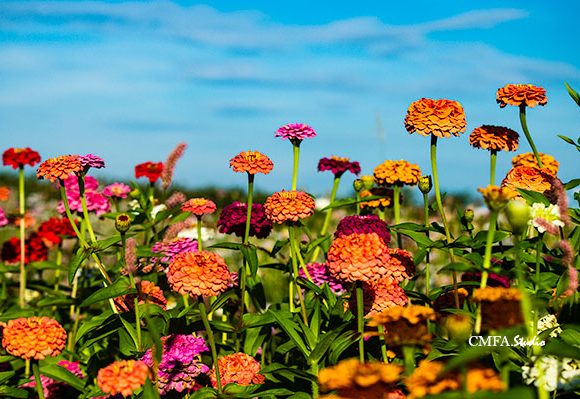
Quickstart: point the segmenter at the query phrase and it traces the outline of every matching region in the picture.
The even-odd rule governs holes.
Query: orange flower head
[[[3,153],[3,165],[10,166],[14,169],[22,168],[26,165],[33,166],[40,162],[41,160],[39,153],[33,150],[29,147],[24,148],[10,148]]]
[[[540,169],[536,159],[532,152],[528,152],[526,153],[520,154],[512,158],[512,167],[522,166],[531,167]],[[539,156],[542,163],[542,171],[546,172],[553,176],[556,176],[559,169],[559,163],[553,156],[539,152]]]
[[[374,169],[374,178],[377,184],[382,186],[391,185],[396,185],[400,186],[405,185],[415,185],[418,183],[421,173],[419,166],[415,164],[412,164],[404,160],[392,161],[394,160],[386,160]]]
[[[539,169],[525,166],[519,166],[511,168],[502,182],[501,188],[511,193],[515,196],[519,196],[517,188],[544,193],[550,191],[553,186],[552,184],[553,176]]]
[[[9,321],[3,331],[2,345],[6,350],[10,354],[27,360],[32,359],[41,360],[48,356],[56,356],[60,354],[64,348],[67,338],[67,334],[63,327],[55,320],[47,317],[30,317],[28,318],[20,318]]]
[[[396,306],[390,307],[373,316],[368,325],[371,326],[385,326],[385,338],[390,345],[421,344],[431,339],[431,335],[428,330],[427,325],[427,320],[435,321],[436,317],[434,310],[428,307],[419,305],[410,305],[406,306]]]
[[[249,174],[254,175],[258,173],[268,174],[273,168],[273,162],[265,155],[257,151],[244,151],[241,152],[230,160],[230,166],[234,172],[246,172]]]
[[[280,224],[287,222],[295,222],[308,217],[314,213],[315,203],[313,199],[305,192],[293,190],[291,191],[283,191],[277,192],[268,197],[264,205],[264,210],[268,218],[273,222]]]
[[[251,356],[244,353],[240,352],[224,356],[218,359],[218,365],[220,373],[220,377],[222,385],[233,383],[240,385],[247,386],[254,384],[263,384],[265,380],[265,375],[259,374],[260,370],[260,363]],[[210,378],[213,387],[217,387],[217,382],[215,374],[215,369],[210,370]]]
[[[7,201],[10,197],[10,188],[6,186],[0,186],[0,201],[5,202],[3,201]]]
[[[514,151],[518,148],[519,140],[519,134],[513,130],[503,126],[483,125],[482,126],[475,128],[469,137],[469,144],[476,148],[492,151]]]
[[[374,232],[367,234],[352,234],[336,238],[329,248],[327,256],[329,271],[331,275],[340,280],[351,282],[358,281],[366,281],[375,280],[381,277],[386,276],[389,272],[390,260],[389,249],[382,238]]]
[[[78,155],[66,155],[47,159],[39,165],[36,175],[38,179],[48,178],[52,183],[58,180],[65,180],[73,173],[77,174],[83,171],[82,165]]]
[[[124,360],[117,361],[99,370],[97,376],[97,386],[105,393],[111,395],[121,394],[124,398],[130,396],[145,384],[147,378],[151,376],[149,368],[143,361],[137,360]]]
[[[172,290],[184,295],[209,297],[218,295],[226,290],[233,285],[233,281],[223,258],[216,254],[206,251],[199,252],[187,252],[174,256],[168,267],[167,278],[170,286]]]
[[[363,198],[374,196],[380,196],[381,198],[366,201],[360,203],[361,208],[367,208],[365,207],[381,209],[382,210],[393,205],[393,190],[389,188],[381,187],[376,187],[369,190],[362,190],[360,193],[361,200]]]
[[[390,277],[384,277],[377,280],[368,281],[363,283],[363,300],[365,317],[372,317],[386,309],[396,306],[404,306],[408,303],[408,299],[404,291],[395,280],[394,282]],[[349,307],[354,313],[357,305],[356,302],[356,296],[352,295],[349,301]]]
[[[487,288],[473,290],[473,300],[481,304],[482,323],[481,327],[483,331],[497,330],[522,324],[524,320],[521,310],[521,292],[518,288],[492,287],[485,287]]]
[[[137,284],[137,294],[130,294],[115,298],[115,302],[117,306],[121,311],[125,312],[134,311],[134,301],[137,297],[139,305],[146,304],[155,304],[166,310],[167,304],[167,300],[163,294],[162,289],[150,281],[143,280]]]
[[[213,214],[217,208],[215,203],[213,201],[203,198],[194,198],[189,200],[182,204],[181,210],[185,212],[189,212],[199,217],[209,214]]]
[[[513,190],[507,189],[492,185],[489,185],[485,188],[479,188],[478,191],[481,192],[484,198],[485,202],[491,210],[499,210],[505,207],[509,201],[515,197]]]
[[[415,271],[415,266],[413,258],[411,254],[407,250],[396,248],[389,248],[389,253],[390,257],[388,271],[387,275],[395,281],[397,282],[401,282],[405,279],[409,279],[414,275]]]
[[[410,133],[416,132],[421,135],[426,136],[431,134],[440,138],[449,137],[452,135],[458,136],[465,131],[466,127],[465,113],[460,103],[456,101],[444,99],[435,100],[426,98],[423,98],[410,104],[405,120],[405,128]]]
[[[429,395],[436,395],[446,391],[455,391],[461,388],[459,377],[455,372],[442,374],[445,364],[439,361],[432,361],[422,360],[410,376],[406,378],[405,383],[409,391],[408,399],[420,398]]]
[[[534,107],[541,104],[543,106],[547,104],[546,89],[529,84],[507,84],[507,85],[497,90],[496,99],[501,108],[505,107],[506,105]]]
[[[489,391],[500,392],[506,390],[506,386],[496,371],[490,368],[476,367],[468,369],[466,377],[466,385],[468,393],[474,393],[482,391]]]

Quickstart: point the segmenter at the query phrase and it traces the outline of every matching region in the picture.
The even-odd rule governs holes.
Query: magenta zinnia
[[[247,214],[247,204],[235,201],[224,207],[221,212],[217,223],[220,232],[227,234],[234,234],[239,237],[244,237]],[[266,217],[263,204],[253,203],[252,209],[249,235],[259,238],[265,238],[270,234],[272,227],[272,222]]]
[[[381,237],[386,244],[389,244],[391,239],[387,224],[376,215],[367,215],[363,216],[355,215],[347,216],[340,220],[334,235],[336,237],[340,237],[353,234],[360,234],[375,233]]]
[[[283,139],[287,139],[295,141],[301,141],[306,138],[311,138],[316,136],[316,133],[313,128],[305,124],[299,123],[289,123],[279,128],[276,132],[275,137],[280,137]]]
[[[327,158],[325,157],[319,160],[318,165],[318,172],[331,171],[335,177],[341,177],[347,170],[356,175],[357,175],[361,172],[361,168],[359,162],[351,162],[348,158],[344,158],[333,156]]]

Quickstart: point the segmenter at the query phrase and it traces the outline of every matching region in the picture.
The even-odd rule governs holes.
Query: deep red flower
[[[48,249],[44,243],[42,238],[36,233],[32,233],[29,238],[25,240],[25,257],[24,262],[26,263],[44,261],[48,259]],[[17,237],[13,237],[3,243],[1,253],[1,257],[4,263],[9,264],[16,264],[20,263],[20,258],[21,254],[20,249],[20,242]]]
[[[38,236],[42,239],[44,243],[47,247],[51,247],[55,245],[59,245],[64,237],[74,237],[75,233],[68,219],[66,218],[62,218],[52,217],[46,221],[41,224],[38,229]]]
[[[17,169],[26,165],[33,166],[40,162],[41,159],[39,153],[35,151],[28,147],[24,148],[10,148],[3,153],[3,164],[6,166],[10,166]]]
[[[318,163],[318,172],[326,171],[330,171],[337,177],[341,177],[347,170],[356,175],[358,175],[361,171],[360,163],[355,161],[351,162],[348,158],[343,158],[335,156],[328,157],[330,158],[325,157],[320,159]]]
[[[160,177],[163,170],[163,162],[156,162],[158,163],[147,161],[149,162],[142,163],[135,166],[135,178],[145,177],[149,179],[150,183],[156,182]]]

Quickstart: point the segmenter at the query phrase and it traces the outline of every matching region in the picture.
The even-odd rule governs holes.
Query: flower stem
[[[88,244],[79,230],[73,218],[71,213],[70,208],[63,181],[60,181],[60,188],[61,196],[65,210],[65,212],[73,230],[82,246],[86,248],[90,248]]]
[[[540,157],[533,140],[528,128],[527,124],[526,115],[526,104],[520,105],[520,110],[519,115],[522,128],[524,132],[526,138],[532,149],[533,153],[540,168],[544,167],[543,166]]]
[[[498,214],[498,210],[491,210],[489,225],[487,234],[485,250],[483,264],[483,271],[481,276],[480,287],[481,289],[486,288],[487,284],[489,269],[491,265],[491,258],[493,242]],[[479,305],[476,313],[475,332],[478,333],[481,331],[481,305]]]
[[[361,198],[360,197],[360,192],[358,191],[357,190],[355,195],[356,201],[356,215],[360,215],[361,207],[360,202],[359,202]]]
[[[37,360],[36,360],[32,362],[32,367],[35,380],[35,386],[38,396],[39,399],[45,399],[42,382],[40,376],[39,366]]]
[[[300,142],[296,142],[298,143],[292,143],[293,145],[293,165],[292,184],[291,189],[296,191],[297,185],[298,172],[300,153]]]
[[[394,220],[396,226],[400,223],[400,186],[398,185],[394,185],[393,189],[394,189],[393,193],[394,199]],[[402,238],[400,234],[401,233],[397,233],[397,244],[398,248],[402,248]]]
[[[320,232],[319,237],[323,237],[327,232],[330,222],[332,214],[332,208],[330,208],[325,211],[325,218]],[[330,197],[330,202],[331,204],[335,201],[340,181],[340,176],[334,178],[332,189]],[[314,251],[311,257],[311,262],[315,262],[320,252],[320,246],[317,246]],[[358,207],[358,202],[357,205]]]
[[[495,185],[495,175],[496,169],[497,155],[497,151],[493,149],[490,153],[490,185]]]
[[[254,175],[249,173],[248,174],[248,183],[247,206],[247,214],[246,219],[245,232],[243,242],[244,244],[248,244],[250,232],[251,222],[251,218],[253,201],[254,181]]]
[[[95,243],[97,241],[89,217],[86,200],[85,191],[84,176],[78,175],[78,181],[81,204],[83,212],[83,216],[86,222],[87,229],[91,240],[91,243]]]
[[[365,362],[364,336],[364,303],[362,281],[356,281],[356,289],[357,311],[357,328],[359,335],[359,359],[361,363]]]
[[[214,364],[218,392],[219,394],[223,393],[222,388],[220,374],[218,360],[216,347],[212,330],[208,319],[207,312],[203,298],[201,295],[198,299],[198,303],[201,317],[207,335],[208,341],[210,345],[212,357]]]
[[[311,282],[313,282],[300,251],[300,249],[297,237],[298,237],[298,234],[296,226],[289,226],[289,229],[293,232],[289,232],[290,238],[290,243],[294,248],[294,252],[298,260],[299,264],[305,275],[307,279]]]
[[[20,264],[19,287],[19,302],[20,308],[24,308],[26,304],[25,294],[26,290],[26,282],[27,278],[25,264],[26,249],[25,246],[25,190],[24,167],[20,165],[19,172],[19,206],[20,220],[19,224],[20,242]]]
[[[290,239],[290,249],[292,268],[292,280],[290,288],[290,299],[289,297],[291,312],[293,309],[293,303],[294,299],[293,294],[293,288],[295,288],[297,292],[299,299],[303,321],[305,325],[308,325],[308,321],[306,309],[301,289],[298,285],[297,280],[299,274],[298,271],[298,256],[296,252],[296,246],[292,243],[295,243],[295,233],[292,226],[288,226],[289,233]]]
[[[57,248],[56,261],[56,265],[57,267],[55,273],[55,279],[54,288],[55,292],[59,293],[59,285],[61,272],[62,260],[62,251],[61,244],[59,244]]]
[[[137,351],[141,351],[142,342],[141,323],[139,304],[139,288],[138,288],[134,277],[132,273],[129,273],[130,282],[131,288],[134,288],[137,292],[134,299],[134,308],[136,323],[137,345]]]
[[[380,341],[381,353],[383,362],[386,363],[388,362],[388,358],[386,342],[385,335],[385,330],[383,325],[378,325],[377,328],[379,336]]]
[[[315,378],[313,379],[312,384],[312,397],[313,399],[317,399],[319,396],[319,388],[317,380],[317,379],[319,368],[317,360],[316,362],[312,362],[311,367],[311,374],[313,374]]]
[[[197,229],[197,238],[198,250],[200,253],[203,249],[202,244],[202,229],[201,216],[197,216],[196,231]]]
[[[514,268],[516,272],[517,280],[517,285],[520,290],[522,297],[520,304],[521,304],[521,311],[524,318],[528,338],[533,338],[532,331],[533,330],[531,316],[531,307],[529,295],[526,291],[526,274],[522,267],[520,256],[520,250],[519,245],[520,241],[518,236],[514,234],[514,245],[515,253]]]
[[[415,368],[415,359],[414,361],[415,348],[411,345],[404,345],[402,348],[404,360],[405,370],[405,374],[408,375],[412,374],[412,373]]]
[[[425,291],[427,296],[431,295],[430,294],[430,283],[431,279],[430,272],[430,249],[428,248],[426,253],[425,274]],[[428,194],[424,192],[423,196],[424,208],[424,227],[427,228],[429,227],[429,209]],[[429,237],[429,232],[428,229],[425,233],[428,239]]]

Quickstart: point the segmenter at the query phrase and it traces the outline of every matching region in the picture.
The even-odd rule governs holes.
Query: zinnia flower
[[[408,306],[393,306],[373,316],[368,325],[374,327],[381,325],[385,327],[385,336],[389,344],[395,345],[418,344],[431,340],[431,335],[428,330],[427,325],[427,320],[435,321],[436,317],[434,310],[428,307],[420,305],[410,305]]]
[[[9,222],[8,218],[7,218],[5,213],[3,209],[0,206],[0,227],[7,225]]]
[[[234,172],[246,172],[249,174],[254,175],[258,173],[268,174],[273,168],[273,162],[265,155],[257,151],[242,151],[230,160],[230,166]]]
[[[135,166],[135,178],[146,177],[151,184],[155,183],[161,175],[164,166],[162,162],[158,162],[156,163],[148,161],[149,162],[142,163]]]
[[[162,355],[161,360],[158,365],[157,385],[162,395],[165,395],[174,390],[178,392],[190,391],[199,387],[198,377],[209,372],[209,367],[202,362],[201,353],[209,350],[204,339],[193,335],[175,335],[166,336],[161,338],[162,346]],[[152,349],[148,349],[141,360],[151,368],[154,368],[154,357]]]
[[[392,278],[395,282],[400,282],[413,276],[415,272],[415,266],[413,258],[411,254],[407,250],[396,248],[389,248],[389,253],[390,257],[389,262],[388,271],[386,275]]]
[[[405,384],[409,390],[409,399],[420,398],[429,395],[436,395],[442,392],[452,390],[452,391],[459,390],[461,386],[457,373],[455,372],[442,373],[445,365],[443,362],[422,360],[410,376],[405,379]]]
[[[41,374],[40,377],[42,387],[45,399],[58,399],[74,397],[76,390],[65,383],[45,376]],[[72,362],[65,360],[61,360],[56,364],[80,378],[84,378],[84,373],[81,371],[79,362]],[[20,386],[24,388],[36,388],[36,384],[34,376],[30,376],[31,381]]]
[[[10,197],[10,188],[5,186],[0,186],[0,202],[7,201]]]
[[[67,338],[67,334],[63,327],[55,320],[47,317],[31,317],[27,318],[20,318],[9,321],[3,331],[2,345],[9,354],[26,359],[30,359],[41,360],[48,356],[56,356],[60,354],[64,348]]]
[[[251,356],[244,353],[240,352],[224,356],[218,359],[218,365],[220,373],[220,377],[222,385],[226,385],[230,383],[246,386],[254,384],[263,384],[265,379],[264,375],[260,374],[260,363]],[[210,377],[213,387],[217,387],[217,382],[214,368],[210,372]]]
[[[375,233],[368,234],[354,234],[336,238],[331,245],[328,251],[327,257],[330,274],[336,278],[347,282],[364,281],[374,280],[386,275],[389,271],[389,263],[390,259],[389,250],[387,246],[381,237]]]
[[[279,128],[275,133],[275,137],[280,137],[283,139],[290,139],[288,140],[299,142],[306,138],[311,138],[316,136],[316,133],[313,128],[305,124],[297,123],[289,123]]]
[[[24,148],[10,148],[3,153],[3,164],[6,166],[10,166],[14,169],[22,168],[26,165],[33,166],[40,162],[41,158],[38,152],[35,151],[28,147]]]
[[[549,192],[552,188],[552,182],[553,177],[540,169],[523,166],[519,166],[511,169],[502,182],[502,188],[513,193],[514,195],[519,196],[517,188],[544,193]]]
[[[444,309],[455,309],[455,290],[451,289],[441,293],[433,302],[433,308],[439,313],[447,313]],[[465,300],[469,295],[468,291],[465,288],[461,287],[457,289],[457,295],[460,307],[461,308]],[[481,278],[481,274],[479,272],[480,278],[474,281],[480,282]]]
[[[493,185],[489,185],[485,188],[479,188],[478,191],[482,193],[484,200],[488,207],[492,210],[499,210],[506,206],[509,201],[515,197],[513,190],[508,189],[500,187]]]
[[[531,108],[540,105],[547,105],[546,89],[529,84],[507,84],[507,85],[497,90],[496,99],[501,108],[505,107],[507,105],[519,106],[523,105]]]
[[[326,171],[330,171],[334,174],[335,178],[340,178],[346,171],[350,171],[353,174],[357,175],[361,172],[361,168],[359,162],[352,162],[347,158],[332,156],[329,158],[325,157],[319,160],[318,165],[318,172]]]
[[[416,132],[421,135],[426,136],[432,134],[440,138],[449,137],[452,135],[458,136],[465,131],[466,125],[465,114],[463,108],[459,102],[445,99],[434,100],[426,98],[423,98],[410,104],[405,120],[405,128],[410,133]]]
[[[267,217],[273,222],[280,224],[287,222],[295,222],[308,217],[314,213],[315,201],[307,193],[295,190],[289,191],[282,190],[281,192],[277,192],[268,197],[264,205],[264,209]]]
[[[487,331],[500,329],[514,326],[523,323],[523,317],[520,304],[522,292],[517,288],[491,287],[474,289],[473,296],[473,300],[481,304],[482,320],[482,330]]]
[[[126,198],[131,191],[131,187],[123,183],[120,182],[116,182],[111,184],[104,187],[103,191],[103,195],[110,197],[118,198],[122,199]]]
[[[558,205],[551,204],[547,206],[541,203],[533,203],[531,207],[531,218],[527,224],[536,227],[541,234],[548,230],[558,232],[558,228],[566,226],[561,219],[560,211]]]
[[[194,198],[189,200],[182,204],[181,210],[185,212],[189,212],[199,217],[207,214],[211,214],[215,212],[216,208],[216,204],[212,201],[204,198]]]
[[[41,224],[38,229],[38,235],[42,240],[47,247],[50,247],[61,244],[63,238],[68,237],[74,237],[75,233],[68,219],[66,218],[62,218],[52,217],[46,221]]]
[[[47,159],[39,165],[36,175],[38,179],[48,179],[52,182],[59,180],[66,180],[72,173],[77,174],[83,171],[83,167],[81,163],[78,155],[64,155],[57,157]]]
[[[360,203],[361,208],[369,207],[370,208],[377,208],[382,210],[389,207],[393,204],[393,190],[389,188],[381,187],[376,187],[369,190],[362,190],[360,193],[360,199],[372,196],[378,196],[382,198],[380,198],[363,202]]]
[[[143,386],[150,375],[149,367],[143,361],[137,360],[121,360],[113,363],[99,370],[97,376],[97,385],[104,393],[112,395],[120,394],[124,397],[131,396],[137,390]]]
[[[115,302],[120,310],[123,312],[129,312],[134,310],[134,301],[137,297],[139,305],[146,304],[153,304],[159,306],[165,311],[167,307],[167,300],[164,296],[162,290],[152,282],[146,280],[142,280],[136,284],[137,288],[137,294],[128,294],[115,298]]]
[[[102,158],[92,154],[88,154],[83,156],[79,156],[79,160],[85,172],[90,168],[94,168],[98,169],[103,168],[105,167],[105,163],[103,159]]]
[[[243,237],[245,233],[245,229],[247,216],[247,204],[235,200],[234,202],[224,207],[221,212],[217,222],[219,232],[227,234],[234,234],[239,237]],[[265,238],[270,234],[272,227],[272,222],[266,216],[263,205],[258,203],[253,203],[252,208],[250,224],[250,236],[254,236],[258,238]]]
[[[371,317],[389,308],[396,306],[404,306],[408,304],[408,299],[403,289],[391,277],[384,277],[377,280],[363,282],[363,305],[365,317]],[[355,313],[357,308],[356,297],[352,295],[349,302],[350,309]]]
[[[346,290],[341,281],[332,276],[329,272],[328,267],[326,263],[309,263],[305,266],[311,278],[313,283],[320,287],[327,283],[329,287],[336,295],[340,295],[346,291]],[[299,271],[299,276],[305,279],[307,278],[306,274],[302,268]]]
[[[514,151],[518,148],[519,140],[519,134],[513,130],[503,126],[483,125],[482,126],[475,128],[469,137],[469,144],[476,148],[492,151]]]
[[[416,185],[421,175],[420,169],[417,164],[412,164],[404,160],[392,161],[394,160],[386,160],[374,169],[374,178],[377,184],[385,186],[388,185]]]
[[[390,244],[391,237],[386,223],[376,215],[373,214],[369,215],[355,215],[347,216],[340,220],[334,234],[335,237],[340,237],[353,234],[360,234],[375,233],[381,237],[386,244]]]
[[[36,233],[32,233],[25,241],[25,252],[24,263],[27,264],[31,262],[38,262],[48,260],[48,250],[42,237]],[[17,237],[13,237],[3,243],[1,254],[2,261],[7,264],[17,264],[21,261],[20,241]]]
[[[512,167],[522,166],[531,167],[540,169],[540,168],[534,155],[531,151],[526,153],[520,154],[512,158]],[[559,169],[559,163],[553,156],[543,153],[538,153],[539,156],[542,163],[542,171],[548,172],[551,176],[556,176]]]
[[[108,212],[110,209],[110,203],[103,193],[98,190],[99,183],[93,176],[85,176],[84,186],[84,193],[88,212],[94,212],[98,215]],[[70,177],[65,179],[64,180],[65,191],[71,212],[83,213],[80,191],[78,180],[75,176]],[[64,204],[61,200],[57,206],[58,213],[65,214],[65,209]]]
[[[178,292],[183,295],[198,296],[216,296],[223,292],[233,285],[233,281],[229,271],[225,262],[219,255],[206,251],[199,252],[189,252],[177,255],[172,259],[167,271],[167,278],[172,290]]]
[[[198,246],[197,241],[191,238],[183,237],[175,237],[174,239],[161,241],[154,244],[151,249],[153,253],[156,253],[164,255],[159,259],[162,263],[167,263],[171,262],[176,255],[191,252],[198,252]]]

